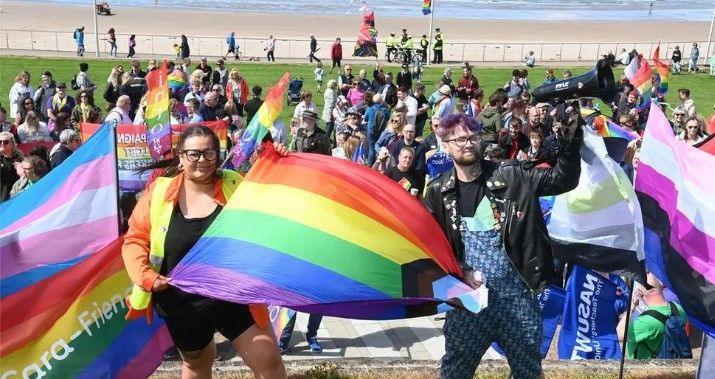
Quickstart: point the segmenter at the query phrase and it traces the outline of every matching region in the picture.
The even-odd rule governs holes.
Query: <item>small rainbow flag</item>
[[[654,82],[657,83],[656,88],[657,86],[658,95],[662,97],[667,93],[668,89],[669,65],[663,62],[659,59],[660,45],[658,45],[654,51],[653,56],[653,61],[656,69],[656,73],[654,76]]]
[[[594,130],[602,137],[611,137],[622,138],[631,141],[641,138],[638,133],[630,131],[614,122],[606,116],[595,110],[582,109],[581,112],[582,116],[586,122],[591,124]]]
[[[186,75],[180,68],[175,68],[168,76],[168,85],[170,90],[175,94],[180,93],[186,89],[188,84],[187,83]]]
[[[487,288],[483,286],[475,291],[452,275],[462,275],[448,242],[437,223],[419,201],[386,176],[353,162],[315,154],[294,153],[281,158],[270,147],[259,158],[213,224],[170,275],[173,285],[184,291],[245,304],[257,303],[278,305],[302,312],[361,319],[396,319],[434,314],[456,307],[478,312],[486,305]]]
[[[151,71],[145,77],[148,91],[147,96],[147,103],[145,113],[145,117],[147,128],[147,142],[151,156],[155,159],[161,159],[172,147],[169,108],[169,90],[167,74],[167,63],[165,60],[160,69]]]
[[[629,81],[636,89],[641,96],[641,103],[638,108],[639,110],[644,109],[649,106],[653,89],[652,80],[652,70],[647,60],[643,56],[639,54],[637,58],[632,59],[629,65],[624,69],[624,73],[629,80]]]
[[[423,15],[427,15],[431,13],[432,13],[432,0],[423,0],[422,9]]]
[[[286,72],[276,85],[270,88],[266,97],[263,103],[248,125],[247,129],[243,134],[240,141],[234,148],[232,153],[233,157],[231,162],[236,169],[241,166],[253,153],[260,144],[266,135],[269,134],[269,130],[282,111],[283,104],[282,100],[288,84],[290,80],[290,73]]]
[[[285,327],[294,314],[297,312],[291,309],[279,306],[272,305],[268,307],[269,317],[272,325],[276,340],[280,340],[280,337]]]

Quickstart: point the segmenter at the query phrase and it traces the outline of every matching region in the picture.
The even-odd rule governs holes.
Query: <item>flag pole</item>
[[[435,1],[437,0],[432,0],[430,8],[430,12],[429,33],[429,39],[430,45],[434,44],[432,40],[433,36],[433,24],[435,9]],[[427,58],[428,58],[426,63],[425,61],[425,65],[429,65],[431,61],[433,58],[433,49],[429,48],[434,46],[432,46],[428,46]]]
[[[93,0],[93,15],[94,23],[95,43],[96,51],[95,55],[97,58],[100,57],[99,44],[98,26],[97,13],[96,8],[97,4],[96,0]]]
[[[621,349],[621,355],[619,370],[619,379],[623,379],[625,359],[626,355],[626,348],[628,341],[628,333],[630,320],[630,316],[632,311],[633,298],[635,281],[632,277],[629,280],[629,288],[628,307],[626,315],[624,332],[623,333],[623,343]]]
[[[713,12],[711,16],[711,20],[709,32],[708,37],[706,53],[705,62],[710,58],[710,50],[712,38],[713,30],[713,28],[715,24],[715,8],[713,8]]]
[[[123,232],[123,218],[121,206],[121,195],[119,183],[119,175],[118,158],[117,145],[118,135],[117,137],[118,120],[111,124],[112,132],[112,148],[114,159],[114,173],[116,188],[117,213],[118,223],[118,236],[121,236]]]

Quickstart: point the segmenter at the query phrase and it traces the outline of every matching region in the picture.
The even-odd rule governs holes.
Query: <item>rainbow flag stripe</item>
[[[174,93],[179,93],[185,89],[188,85],[186,75],[181,69],[177,68],[167,75],[168,80],[168,86],[170,90]]]
[[[151,156],[155,159],[159,159],[163,157],[165,153],[169,152],[172,147],[169,108],[169,89],[167,77],[167,63],[165,60],[161,68],[157,70],[150,71],[145,78],[148,90],[145,117],[147,128],[147,142]]]
[[[656,80],[657,84],[658,95],[662,97],[667,93],[668,89],[668,80],[670,72],[668,64],[663,62],[659,59],[660,49],[660,45],[658,45],[653,53],[653,59],[654,65],[656,69],[656,74],[657,78]]]
[[[263,103],[248,125],[247,129],[243,134],[238,144],[234,147],[233,154],[232,163],[234,167],[238,168],[247,160],[248,160],[267,134],[275,121],[279,116],[282,110],[283,105],[282,100],[290,79],[290,73],[286,72],[276,85],[270,88],[266,97]]]
[[[280,158],[270,148],[255,164],[211,227],[170,275],[175,286],[185,291],[241,303],[259,303],[279,305],[304,312],[362,319],[395,319],[434,314],[443,303],[477,312],[484,307],[486,297],[474,296],[470,288],[449,274],[461,275],[450,246],[439,226],[419,201],[390,179],[371,169],[352,162],[314,154],[293,154]]]
[[[632,59],[629,65],[624,69],[624,73],[631,83],[636,89],[641,96],[641,103],[638,109],[644,109],[650,105],[650,99],[653,91],[652,76],[652,70],[647,60],[641,55],[636,58]]]
[[[431,12],[432,14],[432,1],[430,0],[423,0],[422,9],[423,15],[429,15]]]

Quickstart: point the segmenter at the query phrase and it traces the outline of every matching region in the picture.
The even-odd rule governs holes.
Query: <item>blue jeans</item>
[[[308,340],[317,336],[317,331],[320,325],[322,319],[322,315],[318,315],[310,314],[307,327],[306,338]],[[280,338],[280,342],[283,346],[287,346],[290,341],[294,328],[296,320],[297,314],[296,312],[291,319],[287,323],[283,330]]]

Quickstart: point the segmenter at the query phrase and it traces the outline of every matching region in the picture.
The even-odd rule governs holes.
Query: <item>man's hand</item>
[[[484,284],[486,280],[480,271],[470,270],[465,271],[464,279],[465,283],[469,285],[472,289],[477,289]]]
[[[166,290],[170,285],[171,279],[161,275],[157,277],[152,286],[152,292],[158,292]]]
[[[279,142],[274,142],[273,145],[276,152],[280,157],[284,157],[288,155],[289,153],[289,149],[283,144]]]

